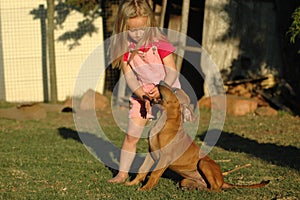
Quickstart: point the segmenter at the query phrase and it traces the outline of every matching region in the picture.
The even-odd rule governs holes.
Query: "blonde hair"
[[[124,0],[120,3],[117,15],[115,21],[113,30],[113,34],[110,41],[110,46],[109,50],[113,68],[120,68],[124,53],[129,51],[128,39],[128,35],[127,33],[128,29],[127,20],[131,18],[140,17],[148,17],[147,23],[147,27],[149,27],[145,32],[144,38],[140,40],[136,46],[133,52],[133,56],[142,45],[147,45],[152,42],[156,40],[164,39],[163,34],[157,26],[154,13],[148,1],[149,0]]]

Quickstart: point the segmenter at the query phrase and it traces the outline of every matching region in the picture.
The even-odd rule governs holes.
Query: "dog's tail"
[[[222,184],[222,189],[238,188],[258,188],[262,187],[266,185],[271,181],[269,180],[265,181],[263,181],[257,184],[245,185],[235,185],[228,183],[224,182],[223,186]]]

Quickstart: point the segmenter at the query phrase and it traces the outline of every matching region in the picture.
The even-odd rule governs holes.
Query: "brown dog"
[[[144,181],[152,167],[155,166],[146,184],[138,190],[151,190],[155,186],[165,170],[169,168],[183,177],[180,185],[185,188],[192,189],[199,189],[215,191],[235,187],[243,187],[254,188],[261,187],[269,183],[269,181],[264,181],[258,184],[241,186],[233,185],[225,182],[220,168],[218,164],[207,156],[202,154],[197,144],[192,141],[192,138],[185,133],[182,126],[183,120],[182,112],[184,105],[189,104],[189,98],[182,89],[178,89],[174,90],[166,85],[161,83],[158,87],[161,94],[161,100],[160,104],[163,109],[161,116],[150,132],[149,139],[150,153],[148,153],[135,179],[130,182],[124,183],[127,185],[136,185],[143,181]]]

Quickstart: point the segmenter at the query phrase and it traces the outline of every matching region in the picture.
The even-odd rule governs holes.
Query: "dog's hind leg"
[[[180,182],[180,186],[182,189],[195,190],[208,190],[207,187],[207,185],[198,181],[190,179],[186,179],[188,178],[184,179]]]
[[[198,165],[200,172],[200,173],[207,183],[208,190],[209,189],[215,191],[220,191],[224,182],[224,179],[220,168],[218,164],[208,157],[204,157],[199,161]]]

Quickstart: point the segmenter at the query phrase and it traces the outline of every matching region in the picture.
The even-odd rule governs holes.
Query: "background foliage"
[[[292,23],[290,27],[289,32],[291,34],[290,41],[293,43],[295,43],[296,38],[300,36],[300,7],[296,8],[292,15],[293,22]]]

